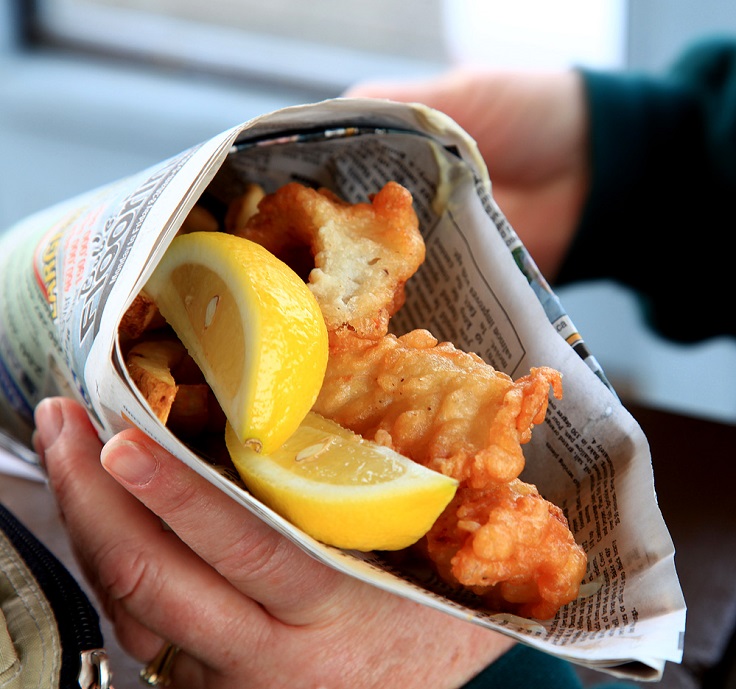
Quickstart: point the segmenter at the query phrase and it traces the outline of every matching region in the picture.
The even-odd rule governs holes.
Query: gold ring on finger
[[[140,671],[140,679],[143,684],[150,687],[164,687],[169,685],[171,681],[171,672],[174,662],[179,651],[179,647],[166,642],[157,655]]]

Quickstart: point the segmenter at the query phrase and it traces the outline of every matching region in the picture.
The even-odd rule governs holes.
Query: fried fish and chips
[[[575,542],[562,510],[543,498],[535,487],[518,479],[503,483],[491,484],[482,490],[461,485],[453,501],[435,523],[420,546],[436,567],[438,574],[449,583],[464,586],[483,598],[490,609],[513,612],[524,617],[543,619],[554,617],[560,606],[576,598],[588,562],[584,552]]]
[[[541,422],[545,415],[550,387],[558,398],[562,395],[561,375],[548,367],[533,368],[529,375],[514,381],[507,375],[492,368],[476,355],[458,350],[450,343],[440,343],[427,330],[414,330],[400,337],[388,334],[378,340],[363,339],[343,330],[332,338],[327,374],[314,409],[365,437],[378,439],[417,462],[478,488],[515,479],[525,466],[521,445],[530,439],[533,425]]]
[[[576,597],[586,569],[586,556],[571,534],[562,510],[543,498],[535,487],[518,479],[525,465],[521,446],[530,440],[533,426],[544,421],[550,388],[556,397],[562,397],[561,374],[551,368],[539,367],[515,381],[474,354],[460,351],[449,343],[439,343],[427,330],[415,330],[399,337],[389,334],[389,320],[404,303],[404,285],[423,261],[425,249],[409,191],[391,181],[366,203],[348,204],[330,192],[290,183],[261,198],[255,211],[252,203],[262,195],[254,186],[233,203],[224,224],[229,232],[259,243],[303,276],[318,302],[328,329],[330,349],[326,375],[313,410],[370,440],[385,445],[416,462],[460,481],[455,498],[414,550],[430,560],[441,578],[453,586],[464,586],[485,599],[490,608],[545,619]],[[142,390],[159,391],[148,375],[136,374]]]

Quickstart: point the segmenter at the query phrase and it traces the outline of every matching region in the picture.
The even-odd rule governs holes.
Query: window
[[[102,52],[170,66],[198,69],[335,96],[356,81],[368,78],[413,78],[438,72],[456,61],[478,62],[497,66],[554,68],[571,64],[617,67],[624,63],[628,0],[558,0],[552,4],[546,0],[373,0],[207,0],[35,0],[35,37],[48,44]]]
[[[418,76],[436,71],[447,65],[441,18],[442,0],[374,0],[369,4],[362,0],[267,0],[210,0],[206,3],[194,0],[38,0],[33,32],[37,40],[61,46],[71,46],[187,68],[195,67],[230,75],[275,82],[334,95],[358,80],[371,77]]]

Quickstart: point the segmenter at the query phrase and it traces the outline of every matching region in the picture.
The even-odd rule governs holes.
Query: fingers
[[[458,70],[453,70],[428,79],[406,81],[398,80],[374,81],[359,83],[350,87],[343,95],[347,97],[380,98],[403,102],[418,102],[442,110],[444,105],[451,110],[457,94],[461,96],[464,83],[464,73]]]
[[[267,635],[271,621],[259,606],[243,596],[224,579],[190,550],[170,531],[162,528],[161,521],[106,473],[100,465],[101,445],[83,409],[70,400],[47,400],[36,411],[37,433],[36,445],[44,460],[49,478],[81,565],[101,594],[123,644],[136,657],[147,660],[157,651],[163,637],[185,648],[204,661],[216,664],[228,662],[228,652],[221,640],[202,633],[203,629],[233,627],[233,639],[251,632],[257,637]],[[244,619],[250,620],[245,628],[239,623]]]
[[[34,437],[34,445],[48,474],[50,487],[54,490],[61,515],[72,535],[72,544],[86,577],[93,585],[109,617],[114,621],[117,633],[123,646],[138,658],[146,658],[161,642],[158,637],[135,621],[101,585],[88,556],[90,545],[87,536],[88,529],[79,526],[80,515],[84,514],[84,523],[101,524],[111,509],[111,494],[118,493],[117,499],[131,500],[99,466],[99,456],[102,446],[86,413],[80,406],[64,400],[44,400],[36,409],[36,431]],[[68,446],[72,438],[75,446],[70,450]]]
[[[48,422],[43,418],[50,405],[60,405],[69,425],[60,438],[70,438],[74,428],[81,438],[78,448],[53,444],[46,447],[49,476],[77,545],[88,564],[92,576],[107,576],[99,585],[117,599],[127,597],[130,582],[117,580],[111,566],[101,568],[99,560],[109,561],[115,552],[120,560],[124,551],[110,549],[99,529],[91,529],[91,523],[108,524],[113,514],[133,541],[137,533],[147,533],[146,551],[163,552],[178,546],[161,542],[176,541],[169,532],[161,532],[159,517],[193,550],[239,590],[260,603],[276,618],[289,624],[305,625],[321,616],[324,610],[331,610],[338,599],[348,598],[354,582],[317,562],[137,430],[126,431],[111,441],[102,452],[102,462],[109,474],[99,471],[100,445],[82,409],[66,400],[46,402],[38,410],[38,424],[45,429]],[[149,568],[163,558],[147,556],[144,560]],[[121,490],[111,477],[119,481],[126,490]],[[150,511],[142,509],[141,501]]]
[[[255,600],[277,619],[288,624],[305,625],[321,617],[324,612],[332,609],[337,599],[348,595],[353,583],[342,575],[320,564],[206,480],[198,475],[139,431],[131,430],[122,433],[107,444],[102,453],[102,464],[128,491],[162,519],[194,551],[244,594]]]
[[[148,661],[158,652],[164,639],[182,648],[173,667],[173,687],[230,686],[268,688],[276,686],[332,686],[338,677],[340,686],[430,686],[459,686],[509,647],[511,640],[362,584],[319,564],[137,431],[124,432],[103,449],[82,408],[68,400],[49,400],[38,406],[36,447],[41,455],[79,555],[108,601],[123,645],[142,661]],[[156,511],[197,553],[161,524]],[[271,609],[280,612],[279,620],[268,614]],[[100,451],[109,473],[100,465]],[[219,569],[215,571],[197,552]],[[423,652],[416,653],[418,637]]]
[[[426,96],[433,93],[432,84],[428,82],[381,81],[359,83],[352,86],[344,93],[344,97],[365,98],[381,98],[405,102],[423,102]]]

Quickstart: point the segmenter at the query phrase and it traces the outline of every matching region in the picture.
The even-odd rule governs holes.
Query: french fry
[[[165,340],[148,340],[140,342],[133,347],[127,355],[126,362],[131,378],[141,392],[146,401],[161,423],[166,424],[177,393],[177,384],[171,371],[187,354],[186,349],[178,340],[172,339]]]
[[[201,205],[195,205],[190,211],[188,215],[185,219],[178,233],[183,234],[200,231],[215,232],[219,230],[219,223],[213,214]]]
[[[119,332],[122,337],[132,340],[137,340],[146,332],[162,326],[165,322],[154,302],[145,292],[141,291],[135,298],[123,316],[119,328]]]
[[[225,218],[225,231],[231,234],[239,235],[251,217],[257,213],[258,205],[265,195],[264,189],[258,184],[251,183],[247,185],[243,193],[230,202]]]

